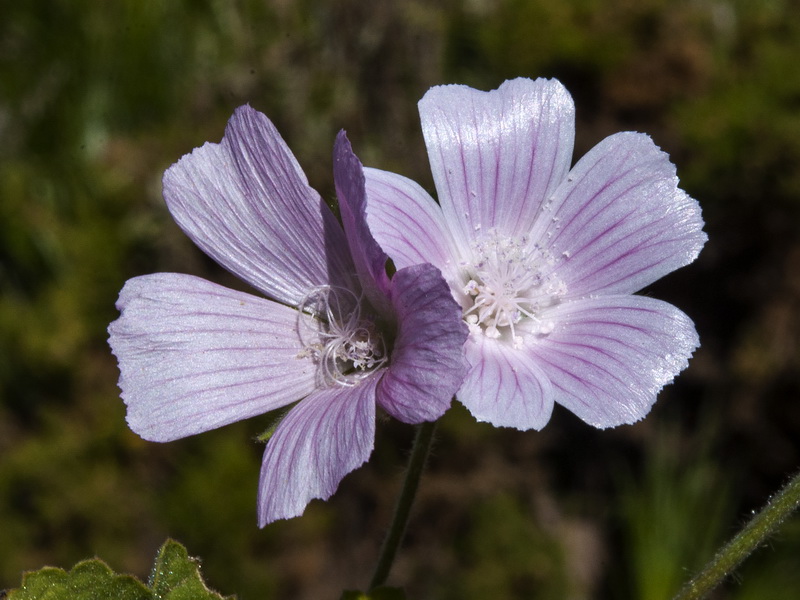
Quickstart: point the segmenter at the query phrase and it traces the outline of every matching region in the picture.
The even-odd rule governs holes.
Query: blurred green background
[[[39,0],[27,3],[0,0],[0,589],[19,585],[21,571],[49,564],[66,567],[89,555],[99,554],[117,570],[145,576],[158,545],[172,535],[201,557],[210,585],[245,600],[334,598],[344,588],[365,588],[392,508],[413,430],[398,423],[381,422],[372,462],[345,479],[330,503],[314,502],[301,518],[256,528],[255,499],[261,448],[254,438],[266,425],[260,418],[168,445],[145,443],[127,429],[104,328],[116,317],[115,298],[127,277],[158,271],[188,272],[231,286],[242,286],[201,254],[171,221],[159,193],[163,169],[206,140],[218,141],[234,107],[247,102],[273,119],[318,190],[333,199],[330,155],[335,132],[344,127],[363,163],[404,173],[433,191],[415,103],[431,85],[456,82],[490,90],[512,76],[558,77],[574,95],[578,113],[576,156],[619,129],[645,131],[672,156],[685,189],[703,206],[710,240],[696,263],[665,278],[644,292],[675,303],[695,319],[703,344],[686,372],[664,391],[649,418],[634,426],[596,432],[559,407],[542,433],[492,429],[456,407],[445,416],[404,547],[389,580],[416,598],[667,599],[800,464],[800,25],[798,2],[786,0],[418,0],[407,1],[211,0]],[[715,599],[785,599],[800,597],[800,522],[796,517]]]

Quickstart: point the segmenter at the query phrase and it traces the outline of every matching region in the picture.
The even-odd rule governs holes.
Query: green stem
[[[418,426],[417,431],[401,493],[398,499],[391,525],[382,546],[377,564],[369,588],[371,590],[385,583],[405,531],[411,508],[429,452],[436,424],[435,422],[425,422]]]
[[[745,526],[727,545],[723,547],[701,572],[688,582],[674,598],[674,600],[694,600],[702,598],[718,585],[749,555],[764,542],[767,537],[774,532],[789,515],[800,506],[800,472],[779,492],[771,499],[765,507],[748,522]]]

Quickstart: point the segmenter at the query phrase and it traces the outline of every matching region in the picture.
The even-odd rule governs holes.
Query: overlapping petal
[[[392,313],[388,297],[390,284],[386,268],[388,257],[372,236],[366,220],[366,199],[365,182],[362,164],[353,152],[345,133],[341,131],[338,135],[334,147],[334,178],[342,221],[346,237],[362,289],[372,305],[385,318],[391,318]]]
[[[261,470],[258,505],[259,527],[279,519],[285,519],[301,515],[310,501],[316,498],[325,500],[332,495],[343,477],[367,461],[373,448],[375,428],[375,388],[379,377],[375,374],[353,387],[336,386],[318,391],[295,406],[281,422],[266,448]]]
[[[398,328],[393,347],[391,362],[378,387],[377,399],[380,405],[396,419],[409,423],[436,420],[447,410],[466,373],[466,363],[460,351],[467,337],[468,331],[461,318],[461,310],[450,294],[449,288],[436,268],[428,263],[400,269],[392,278],[391,301],[397,316]]]
[[[310,187],[302,170],[283,139],[267,117],[247,106],[242,106],[231,117],[221,144],[208,143],[187,155],[166,171],[163,181],[163,192],[170,211],[178,224],[202,250],[220,264],[267,295],[296,306],[312,288],[332,282],[348,288],[352,264],[343,233],[334,216],[315,190]]]
[[[551,310],[547,316],[557,325],[551,334],[541,338],[527,349],[553,385],[556,400],[591,425],[602,428],[635,422],[647,414],[655,401],[657,393],[688,365],[688,359],[700,343],[693,323],[684,313],[668,303],[642,296],[622,295],[568,301]]]
[[[424,189],[412,180],[397,174],[372,168],[365,168],[367,203],[367,223],[376,240],[391,258],[398,269],[427,262],[439,268],[446,276],[454,267],[454,257],[459,257],[459,251],[453,240],[440,207]]]
[[[460,85],[439,86],[430,89],[419,103],[422,126],[440,204],[460,247],[467,250],[476,233],[496,228],[511,236],[528,233],[540,207],[564,178],[569,168],[574,144],[574,104],[570,95],[558,81],[517,79],[503,83],[496,91],[484,92]]]
[[[470,337],[465,346],[466,356],[471,368],[457,395],[460,402],[466,406],[477,420],[488,422],[496,426],[513,427],[521,430],[540,429],[549,421],[553,409],[554,395],[549,379],[530,357],[502,341],[480,335]]]
[[[132,431],[151,441],[169,441],[205,431],[278,408],[302,398],[314,389],[316,368],[310,358],[301,358],[303,350],[297,332],[299,318],[309,318],[286,306],[241,292],[234,291],[193,276],[165,273],[138,277],[127,281],[116,304],[122,315],[109,326],[109,342],[118,360],[121,373],[119,384],[128,409],[127,419]]]
[[[679,189],[674,165],[647,135],[629,132],[616,134],[603,140],[577,163],[562,186],[553,195],[552,203],[540,216],[530,238],[549,250],[558,261],[558,277],[566,284],[569,297],[600,293],[609,294],[633,293],[670,272],[693,261],[707,239],[698,203]]]

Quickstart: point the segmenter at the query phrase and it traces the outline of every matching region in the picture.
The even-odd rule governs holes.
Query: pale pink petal
[[[366,200],[365,182],[362,165],[354,153],[344,131],[337,135],[334,147],[334,178],[342,221],[346,237],[362,289],[373,307],[386,319],[392,319],[392,314],[388,297],[390,284],[386,268],[388,257],[372,236],[366,220]]]
[[[565,177],[570,165],[574,140],[574,103],[565,88],[556,80],[515,79],[504,83],[495,91],[483,92],[461,85],[438,86],[430,89],[419,103],[422,126],[438,195],[446,220],[450,224],[459,247],[466,250],[475,236],[494,227],[509,237],[529,232],[541,206]]]
[[[335,492],[342,478],[368,460],[374,445],[375,423],[375,387],[380,374],[376,373],[353,387],[334,386],[311,395],[294,407],[282,421],[268,443],[262,462],[258,502],[259,527],[279,519],[286,519],[301,515],[310,501],[316,498],[326,500]]]
[[[298,163],[281,136],[267,117],[246,105],[236,110],[228,125],[222,143],[208,143],[185,156],[166,171],[163,181],[163,193],[170,211],[178,224],[202,250],[220,264],[267,295],[293,305],[298,305],[310,289],[330,283],[350,287],[348,276],[352,266],[342,230],[330,210],[308,183]]]
[[[698,203],[679,189],[674,164],[645,134],[621,133],[606,138],[576,164],[564,185],[555,192],[551,206],[541,216],[531,238],[550,250],[556,260],[558,277],[565,283],[570,297],[601,293],[608,294],[632,293],[695,259],[707,239]]]
[[[465,347],[466,355],[471,368],[457,395],[458,400],[465,405],[477,420],[484,421],[496,426],[513,427],[521,430],[542,429],[550,419],[553,407],[553,392],[549,380],[525,351],[516,349],[503,341],[488,338],[483,335],[471,335]]]
[[[128,407],[127,419],[131,429],[146,440],[165,442],[195,434],[272,410],[303,398],[314,389],[316,368],[310,358],[301,358],[303,349],[298,336],[298,311],[249,294],[231,290],[193,276],[164,273],[133,278],[126,283],[116,304],[122,315],[109,326],[110,344],[119,362],[121,395]]]
[[[367,202],[367,221],[376,240],[391,258],[398,269],[416,264],[431,263],[447,274],[457,267],[459,255],[440,207],[424,189],[411,179],[389,172],[365,167]]]
[[[670,304],[647,297],[626,295],[604,297],[566,302],[548,312],[547,316],[555,325],[553,332],[531,344],[530,350],[537,363],[553,384],[556,402],[565,406],[589,424],[601,428],[636,422],[646,415],[655,401],[657,393],[688,365],[688,359],[699,345],[699,340],[693,323],[685,314]]]
[[[467,337],[467,328],[461,317],[461,309],[454,300],[438,269],[428,263],[399,269],[392,279],[391,300],[397,315],[398,326],[389,368],[381,380],[377,392],[378,403],[394,417],[407,423],[436,420],[447,410],[466,373],[467,366],[463,356],[463,345]]]

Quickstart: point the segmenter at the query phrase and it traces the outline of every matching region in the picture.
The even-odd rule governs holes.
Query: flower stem
[[[436,424],[435,422],[423,422],[418,427],[401,493],[398,499],[391,525],[381,548],[379,558],[369,588],[371,590],[385,583],[399,546],[403,538],[413,502],[418,486],[430,449]]]
[[[683,587],[673,600],[694,600],[702,598],[723,581],[737,566],[772,534],[789,515],[800,506],[800,472],[788,484],[775,495],[759,513],[755,515],[735,537],[717,553],[715,557],[692,579]]]

